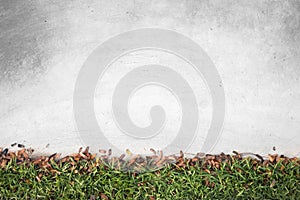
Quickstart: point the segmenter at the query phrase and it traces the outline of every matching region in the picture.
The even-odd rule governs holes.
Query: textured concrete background
[[[76,130],[73,114],[72,102],[74,86],[79,70],[92,51],[111,36],[130,30],[147,27],[153,27],[174,30],[191,38],[203,48],[215,64],[223,81],[226,98],[226,117],[222,134],[213,152],[230,152],[234,149],[241,151],[251,151],[265,154],[273,152],[272,147],[276,146],[276,152],[291,155],[300,155],[300,15],[300,1],[228,1],[168,0],[147,1],[142,0],[126,1],[117,0],[107,1],[46,1],[0,0],[0,146],[7,146],[14,142],[19,142],[36,149],[40,152],[51,152],[55,151],[66,152],[76,151],[82,144]],[[195,145],[191,151],[197,151]]]

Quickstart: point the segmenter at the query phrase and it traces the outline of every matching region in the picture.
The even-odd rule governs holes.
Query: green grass
[[[93,161],[79,161],[73,166],[69,163],[63,163],[51,162],[53,170],[49,171],[27,163],[17,164],[14,158],[4,168],[0,168],[0,199],[114,199],[300,199],[300,169],[299,162],[295,161],[270,163],[266,165],[260,164],[255,164],[252,159],[235,159],[230,163],[222,162],[219,169],[205,165],[201,162],[193,163],[194,167],[189,164],[184,167],[177,167],[174,163],[154,172],[147,172],[138,174],[133,172],[123,172],[110,168],[103,164]]]

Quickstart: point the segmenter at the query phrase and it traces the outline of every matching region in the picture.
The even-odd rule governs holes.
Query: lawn
[[[106,155],[98,156],[87,151],[81,152],[62,158],[57,154],[35,158],[31,158],[27,150],[23,149],[16,152],[0,149],[0,199],[152,199],[271,199],[300,199],[300,160],[296,158],[289,158],[277,155],[270,155],[267,159],[254,154],[250,157],[235,152],[231,155],[222,154],[216,155],[197,155],[191,158],[185,158],[182,153],[176,156],[174,162],[164,162],[158,170],[143,170],[137,171],[132,168],[118,168],[116,163]],[[130,160],[122,161],[123,166],[139,164],[136,156],[134,163]],[[154,155],[154,164],[158,164],[160,159],[166,160],[164,156]]]

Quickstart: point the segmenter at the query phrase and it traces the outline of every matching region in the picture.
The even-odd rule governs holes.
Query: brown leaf
[[[84,149],[84,153],[83,151],[82,153],[87,156],[89,152],[89,146],[87,146],[85,150]]]
[[[37,175],[36,178],[39,183],[41,180]]]
[[[156,151],[152,148],[150,148],[150,151],[155,155],[156,155]]]
[[[95,195],[90,195],[90,196],[89,200],[96,200],[96,199]]]
[[[101,149],[100,148],[99,153],[104,154],[106,154],[106,150]]]
[[[269,161],[273,163],[276,157],[273,155],[268,154],[270,155],[268,155]]]
[[[166,159],[166,157],[164,157],[155,164],[158,166],[160,166]]]
[[[181,162],[176,165],[179,167],[185,167],[185,164],[183,160]]]
[[[57,154],[58,153],[55,153],[49,156],[49,160],[50,160],[54,159]]]
[[[271,188],[274,187],[276,182],[275,179],[273,179],[271,184],[270,185]]]
[[[3,168],[5,167],[8,161],[9,160],[3,159],[1,162],[0,166]]]
[[[125,151],[127,155],[132,156],[133,153],[128,149],[125,150]]]
[[[155,161],[155,165],[156,164],[163,158],[163,152],[161,151],[160,150],[159,155]]]
[[[153,196],[148,197],[151,199],[149,200],[155,200],[157,199]]]
[[[105,200],[109,200],[109,198],[103,193],[100,194],[101,199]]]
[[[80,152],[79,154],[82,158],[87,159],[87,158],[86,154]]]
[[[134,155],[136,156],[132,156],[134,157],[129,161],[128,166],[131,166],[136,160],[139,156],[140,155]]]
[[[96,158],[97,154],[92,154],[90,157],[91,160],[94,160]]]
[[[184,156],[184,155],[183,151],[180,150],[180,156],[178,157],[183,158]]]
[[[125,154],[123,154],[117,159],[122,160],[125,158]]]

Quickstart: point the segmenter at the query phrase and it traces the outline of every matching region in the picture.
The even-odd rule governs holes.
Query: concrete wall
[[[296,156],[300,156],[300,1],[231,1],[169,0],[145,1],[141,0],[125,1],[118,0],[108,1],[46,1],[0,0],[0,146],[8,146],[14,142],[22,143],[43,153],[57,151],[65,153],[76,151],[83,143],[74,119],[73,106],[73,94],[77,77],[81,68],[88,57],[99,45],[111,37],[126,31],[149,27],[172,30],[191,38],[206,52],[219,72],[225,92],[226,104],[226,115],[221,135],[211,152],[218,153],[222,151],[227,152],[234,150],[255,152],[264,154],[273,153],[273,147],[277,147],[275,152]],[[208,123],[211,108],[209,92],[203,92],[202,107],[207,112]],[[196,153],[200,149],[204,137],[200,131],[199,136],[187,151]],[[116,145],[132,148],[129,140],[120,141],[116,135]],[[132,116],[133,121],[141,119],[140,124],[147,124],[147,119]],[[133,55],[123,62],[127,63],[139,57],[139,55]],[[116,75],[110,73],[107,80],[116,80]],[[177,63],[177,59],[169,59],[171,66]],[[176,122],[168,128],[176,127]],[[190,79],[193,73],[188,71]],[[208,125],[203,124],[204,131]],[[174,117],[176,113],[172,107]],[[159,97],[161,91],[157,91]]]

